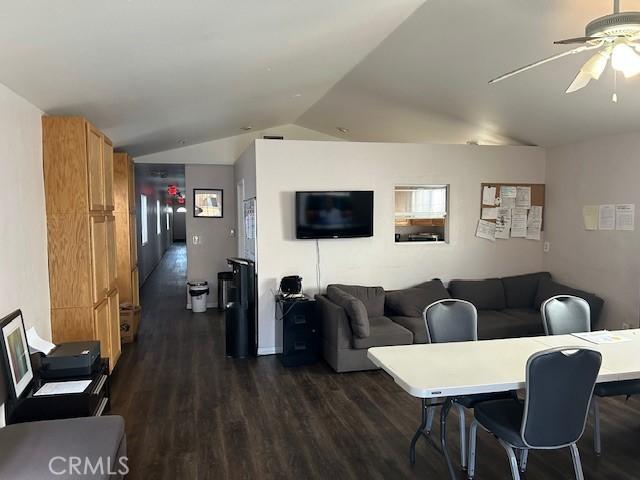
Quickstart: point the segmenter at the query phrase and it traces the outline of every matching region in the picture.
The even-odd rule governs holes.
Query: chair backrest
[[[526,392],[525,409],[521,427],[521,436],[524,444],[532,448],[556,448],[576,442],[582,435],[585,425],[591,399],[601,363],[601,354],[594,350],[575,347],[560,347],[536,353],[529,358],[526,368]]]
[[[468,301],[456,299],[445,299],[434,302],[426,307],[423,313],[427,332],[427,336],[430,343],[441,343],[452,342],[473,341],[477,340],[477,311],[474,305]]]
[[[579,297],[570,295],[557,295],[546,300],[541,306],[541,314],[546,335],[557,335],[586,332],[590,331],[591,327],[590,319],[591,319],[590,307],[587,301]]]

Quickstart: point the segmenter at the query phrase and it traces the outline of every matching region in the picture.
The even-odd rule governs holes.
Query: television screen
[[[369,237],[373,235],[373,191],[311,191],[307,192],[296,192],[296,238],[301,239],[342,238]]]

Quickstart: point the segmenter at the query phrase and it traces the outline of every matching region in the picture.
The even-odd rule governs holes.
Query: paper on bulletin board
[[[516,194],[515,207],[520,208],[525,208],[527,209],[531,207],[531,186],[516,186]]]
[[[543,206],[532,206],[529,210],[527,219],[527,223],[526,238],[530,240],[541,240],[542,214]]]
[[[583,207],[583,216],[584,226],[585,230],[597,230],[598,226],[599,206],[597,205],[587,205]]]
[[[619,204],[615,206],[616,212],[616,230],[627,231],[635,231],[635,204]]]
[[[482,204],[485,205],[491,205],[491,206],[495,205],[496,195],[496,187],[486,186],[484,188],[483,186],[482,200]]]
[[[492,222],[486,221],[481,219],[479,220],[476,232],[476,236],[480,238],[486,239],[491,241],[495,241],[496,224]]]
[[[527,231],[527,208],[512,208],[511,211],[511,238],[525,238]]]
[[[599,230],[615,230],[615,205],[608,204],[606,205],[600,205],[599,207],[598,226]]]
[[[510,235],[511,225],[511,208],[502,207],[497,208],[495,236],[496,239],[509,239]]]
[[[482,209],[482,213],[481,218],[484,220],[495,220],[497,217],[497,208],[495,207],[483,207]]]

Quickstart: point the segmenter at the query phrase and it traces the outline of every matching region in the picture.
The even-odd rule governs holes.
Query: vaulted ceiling
[[[137,156],[239,134],[242,126],[252,126],[255,130],[291,123],[353,140],[441,142],[519,143],[553,145],[588,138],[595,135],[636,130],[640,108],[639,80],[618,81],[619,104],[611,104],[612,76],[608,76],[571,95],[562,93],[586,58],[578,54],[491,86],[486,81],[500,74],[567,48],[553,45],[553,40],[582,35],[586,22],[611,11],[610,1],[558,0],[455,0],[272,0],[199,1],[195,0],[83,0],[10,0],[0,4],[0,81],[49,114],[73,114],[86,116],[113,139],[116,145]],[[622,0],[622,10],[640,10],[640,0]],[[348,128],[347,134],[338,134],[336,127]]]

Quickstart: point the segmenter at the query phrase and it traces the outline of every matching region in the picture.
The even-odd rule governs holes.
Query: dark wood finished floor
[[[299,369],[284,369],[274,355],[248,360],[231,360],[224,357],[223,316],[213,310],[204,315],[185,311],[185,249],[184,245],[171,247],[142,290],[143,316],[138,343],[124,346],[123,355],[114,375],[112,411],[125,417],[131,472],[128,479],[286,479],[308,478],[329,479],[448,478],[440,456],[422,440],[419,444],[416,465],[412,468],[408,461],[408,445],[419,419],[419,401],[404,393],[386,374],[379,372],[336,374],[323,363]],[[602,402],[603,455],[597,458],[592,451],[592,430],[589,424],[579,446],[586,479],[640,479],[640,399],[609,399]],[[569,450],[530,453],[528,471],[523,478],[548,480],[574,478]],[[506,455],[495,439],[484,432],[479,432],[477,479],[510,479]],[[452,411],[449,421],[448,442],[453,456],[458,456],[457,419]]]

